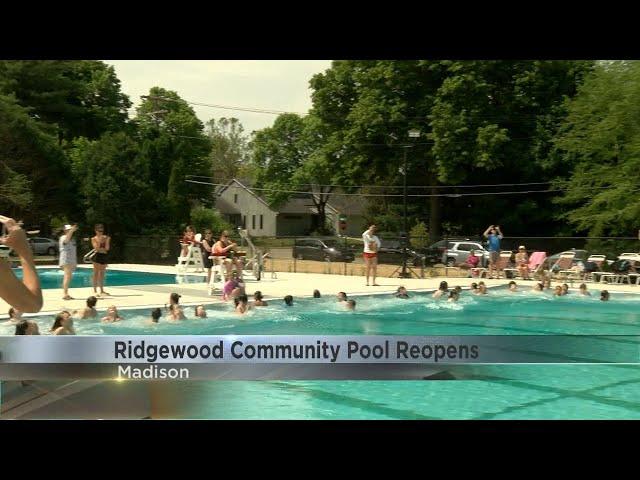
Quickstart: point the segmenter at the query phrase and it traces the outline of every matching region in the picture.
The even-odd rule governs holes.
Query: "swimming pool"
[[[640,419],[640,368],[632,365],[504,365],[482,367],[482,380],[422,381],[216,381],[185,381],[173,383],[182,403],[174,418],[326,419],[596,419]],[[189,320],[175,324],[146,325],[147,311],[123,311],[125,319],[122,323],[103,325],[96,321],[76,321],[77,332],[83,334],[311,334],[483,335],[563,334],[640,335],[640,297],[613,293],[611,302],[600,302],[597,297],[585,298],[574,293],[560,298],[526,292],[513,294],[500,290],[479,298],[464,291],[458,304],[432,300],[427,294],[414,294],[409,301],[372,295],[357,298],[357,312],[347,312],[331,298],[296,300],[294,307],[286,309],[279,300],[246,316],[235,315],[228,306],[208,306],[208,319],[193,319],[193,310],[187,309]],[[50,317],[37,317],[42,332],[47,331],[53,321]],[[0,326],[0,334],[10,334],[11,327]]]
[[[112,286],[148,285],[165,284],[173,284],[177,283],[176,276],[171,274],[152,273],[120,270],[107,269],[105,280],[105,286]],[[51,289],[62,288],[63,272],[60,268],[44,268],[38,270],[41,283],[42,289]],[[71,288],[92,287],[92,282],[93,268],[78,268],[74,273],[71,284]],[[205,281],[204,277],[190,275],[181,278],[181,283],[201,283]],[[18,277],[22,278],[22,270],[18,268],[14,270]]]

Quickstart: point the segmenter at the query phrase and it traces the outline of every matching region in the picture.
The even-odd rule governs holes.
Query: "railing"
[[[363,275],[365,267],[362,256],[363,246],[361,238],[340,236],[290,236],[273,238],[251,237],[256,249],[268,254],[264,268],[265,272],[322,273],[346,275]],[[406,253],[408,277],[425,278],[435,276],[456,276],[468,274],[458,268],[468,259],[470,246],[479,250],[482,261],[481,266],[486,266],[488,256],[486,240],[479,235],[445,235],[436,248],[426,237],[412,237],[408,239],[398,236],[380,234],[382,247],[378,253],[378,276],[400,277]],[[515,255],[520,245],[524,245],[529,256],[533,251],[544,251],[549,256],[574,249],[579,251],[575,258],[584,260],[591,254],[604,254],[610,263],[616,260],[621,253],[640,252],[640,241],[635,237],[553,237],[539,236],[515,237],[507,236],[501,240],[501,250],[511,250]],[[177,236],[127,236],[111,257],[112,262],[173,265],[181,252]],[[242,240],[235,231],[233,240],[241,246]],[[82,256],[84,245],[81,242],[78,254]]]

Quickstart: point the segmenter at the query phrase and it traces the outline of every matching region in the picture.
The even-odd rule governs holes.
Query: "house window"
[[[244,229],[246,229],[246,217],[244,214],[242,217],[242,224]]]
[[[259,227],[261,231],[263,228],[263,217],[262,213],[259,217],[259,223],[260,227]]]
[[[234,203],[236,203],[237,205],[238,201],[238,194],[234,194]]]
[[[254,215],[252,215],[252,229],[255,230],[256,226],[256,216]]]

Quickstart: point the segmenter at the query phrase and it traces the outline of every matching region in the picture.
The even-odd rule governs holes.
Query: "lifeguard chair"
[[[196,273],[200,273],[204,272],[204,266],[202,258],[202,250],[198,244],[188,244],[186,255],[178,257],[178,263],[176,264],[176,268],[179,275],[188,273],[190,270]],[[202,235],[198,234],[196,236],[196,242],[200,241]],[[181,244],[181,252],[185,244]]]

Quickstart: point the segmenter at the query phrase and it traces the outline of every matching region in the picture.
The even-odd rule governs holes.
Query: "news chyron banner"
[[[257,335],[235,336],[26,336],[0,337],[0,380],[89,379],[194,380],[231,379],[245,380],[402,379],[421,379],[459,365],[532,364],[640,364],[640,336],[526,335],[484,336],[263,336]]]

